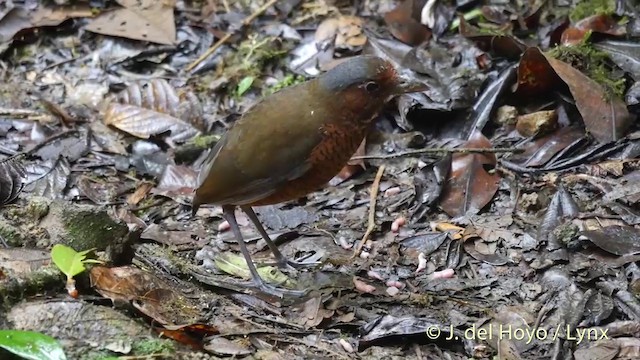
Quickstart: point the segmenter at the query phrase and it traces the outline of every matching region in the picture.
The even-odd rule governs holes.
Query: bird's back
[[[259,102],[239,119],[212,150],[201,171],[194,200],[195,207],[205,203],[215,204],[252,205],[276,203],[297,198],[317,189],[333,177],[356,150],[364,135],[364,130],[352,125],[350,121],[338,121],[335,109],[340,107],[340,101],[327,104],[317,90],[317,80],[313,80],[284,90]]]

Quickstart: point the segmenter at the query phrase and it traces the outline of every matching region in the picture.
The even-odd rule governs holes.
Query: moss
[[[225,59],[226,66],[222,71],[229,79],[227,86],[228,94],[234,97],[239,81],[248,77],[254,77],[253,88],[260,85],[259,79],[265,72],[267,65],[284,57],[288,53],[288,49],[280,39],[276,37],[252,34],[247,39],[240,43],[235,53]]]
[[[584,0],[578,2],[573,9],[570,14],[570,18],[572,22],[576,22],[580,20],[593,15],[608,14],[612,14],[615,10],[615,0]]]
[[[39,221],[47,215],[49,211],[49,205],[50,201],[46,199],[42,198],[32,198],[29,202],[26,208],[26,213],[30,218],[30,219],[35,221]]]
[[[577,237],[580,232],[580,230],[578,226],[570,222],[563,224],[554,229],[553,234],[557,237],[558,241],[564,244],[569,244],[573,239]]]
[[[423,293],[425,294],[412,294],[410,297],[410,302],[416,305],[423,307],[428,307],[432,304],[434,299],[432,295],[427,293]]]
[[[607,97],[616,96],[621,98],[624,94],[626,84],[626,80],[622,77],[617,77],[613,72],[613,65],[608,54],[595,48],[585,41],[580,44],[575,46],[559,46],[547,51],[550,56],[568,63],[602,86]]]
[[[64,226],[69,239],[65,239],[67,244],[75,249],[81,250],[95,248],[101,250],[113,242],[126,236],[128,232],[127,226],[123,224],[117,223],[104,211],[69,209],[64,209],[61,217],[64,222]]]
[[[116,356],[111,355],[110,353],[105,351],[100,351],[102,352],[95,352],[88,354],[87,355],[83,357],[83,360],[119,360],[120,358]]]
[[[0,303],[2,307],[0,310],[7,310],[13,305],[23,300],[28,297],[44,293],[48,290],[54,289],[58,290],[62,288],[66,278],[55,265],[49,265],[37,269],[23,276],[14,277],[3,282],[0,288]]]
[[[291,86],[304,82],[306,78],[302,76],[294,74],[287,74],[284,78],[271,87],[265,90],[264,95],[272,94],[278,91]]]
[[[14,221],[19,224],[39,222],[41,220],[49,213],[49,207],[52,201],[46,198],[34,196],[30,198],[25,206],[13,205],[6,206],[3,210],[3,213],[6,219]]]
[[[169,340],[163,339],[149,339],[143,340],[133,343],[133,349],[132,349],[135,354],[139,356],[146,355],[155,355],[162,354],[166,355],[173,354],[176,352],[175,346],[173,342]]]
[[[212,146],[220,139],[220,135],[199,135],[189,141],[189,143],[194,145],[196,147],[202,149],[208,149]]]
[[[24,236],[14,227],[10,226],[2,221],[0,221],[0,235],[5,242],[11,247],[16,247],[24,245],[25,240]]]

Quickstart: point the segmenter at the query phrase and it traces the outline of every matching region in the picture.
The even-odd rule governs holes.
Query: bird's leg
[[[285,267],[290,266],[294,268],[314,267],[322,263],[317,262],[298,262],[289,260],[281,253],[276,245],[272,241],[259,220],[257,216],[253,210],[250,206],[242,206],[241,209],[247,214],[249,218],[257,229],[260,234],[267,244],[276,259],[277,263],[279,267]]]
[[[248,250],[237,223],[234,211],[234,206],[223,206],[223,216],[228,223],[229,223],[232,230],[240,247],[240,249],[244,257],[253,280],[257,288],[265,293],[276,296],[281,297],[286,294],[288,295],[301,296],[305,294],[305,291],[293,290],[279,288],[265,282],[260,276],[251,258],[251,256]]]

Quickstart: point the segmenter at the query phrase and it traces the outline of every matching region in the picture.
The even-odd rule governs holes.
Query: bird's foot
[[[312,268],[316,267],[322,264],[322,262],[314,261],[307,261],[309,262],[301,261],[296,261],[285,259],[284,258],[279,260],[276,264],[278,267],[283,268],[291,268],[295,269]]]
[[[276,256],[275,262],[260,263],[261,265],[276,266],[281,269],[292,270],[307,268],[314,268],[322,264],[322,262],[316,261],[306,261],[302,260],[298,261],[290,260],[283,256]]]
[[[268,295],[274,296],[279,298],[283,298],[285,296],[298,297],[302,297],[306,295],[310,290],[295,290],[278,287],[261,281],[259,282],[254,282],[255,287],[260,291]]]

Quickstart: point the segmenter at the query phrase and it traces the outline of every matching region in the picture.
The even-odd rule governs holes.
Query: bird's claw
[[[259,282],[261,283],[255,284],[257,289],[265,294],[274,296],[282,299],[285,295],[295,297],[300,297],[304,296],[308,294],[309,290],[295,290],[283,288],[278,287],[264,282]]]
[[[300,261],[301,262],[284,259],[284,260],[280,261],[277,263],[278,267],[283,268],[301,269],[306,268],[313,268],[318,266],[322,264],[321,262],[313,261],[308,262]]]

